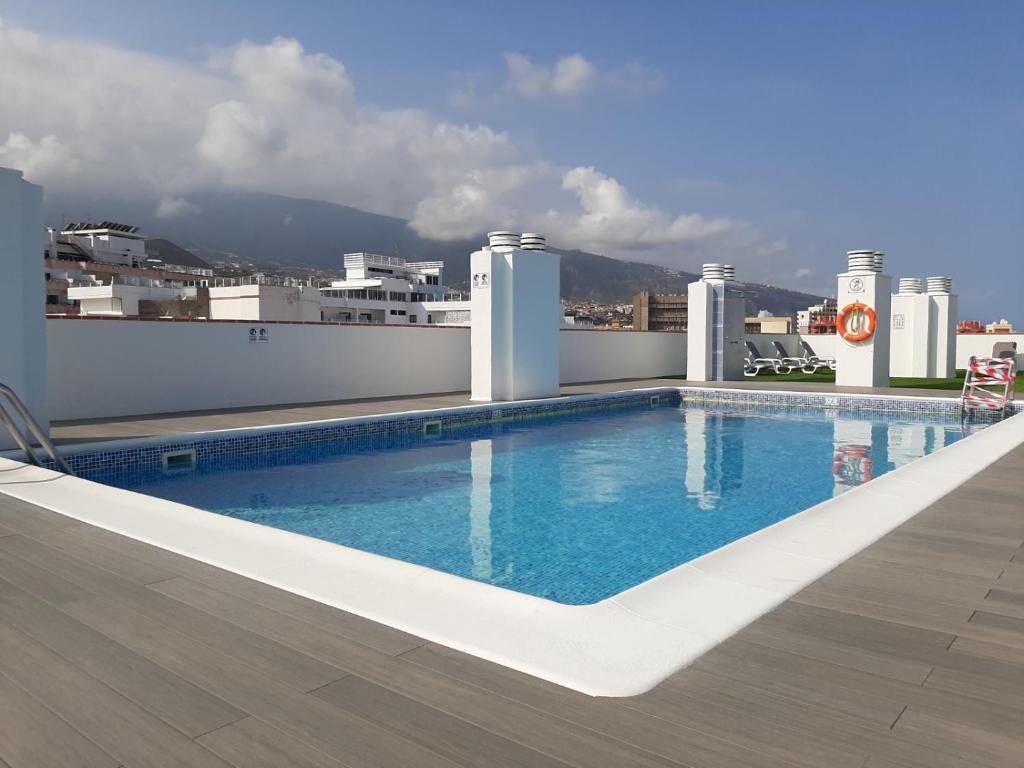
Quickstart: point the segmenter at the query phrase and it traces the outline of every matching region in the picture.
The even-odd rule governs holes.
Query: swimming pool
[[[87,478],[224,515],[312,537],[565,604],[586,605],[602,601],[961,439],[960,425],[951,415],[912,413],[844,412],[818,407],[770,407],[738,403],[684,403],[664,397],[654,406],[645,401],[608,409],[530,419],[361,436],[203,460],[187,472],[132,465],[84,472]]]
[[[960,435],[957,399],[685,386],[633,390],[513,403],[477,404],[432,410],[80,444],[63,452],[78,478],[0,458],[0,493],[360,616],[593,696],[629,696],[643,693],[938,500],[1024,442],[1024,421],[1018,416]],[[192,490],[189,500],[217,501],[235,517],[152,495],[160,487]],[[309,515],[310,500],[323,507],[361,507],[348,530],[332,522],[333,514]],[[390,554],[380,554],[309,535],[322,528]],[[299,521],[305,534],[252,521],[261,517]],[[391,539],[372,542],[374,525],[391,531]],[[279,487],[268,479],[292,477]]]

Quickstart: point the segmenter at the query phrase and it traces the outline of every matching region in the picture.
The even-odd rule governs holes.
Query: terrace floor
[[[650,692],[626,699],[592,698],[0,494],[0,767],[144,767],[329,768],[369,766],[628,766],[866,768],[965,768],[1024,765],[1024,453],[1022,446]],[[239,426],[228,415],[149,420],[168,430]],[[290,410],[315,419],[307,409],[263,409],[238,418],[277,420]],[[309,406],[348,416],[362,406],[384,411],[379,400],[372,405]],[[416,400],[425,406],[466,401],[456,395]]]
[[[338,418],[385,414],[412,410],[446,408],[473,404],[467,391],[430,395],[346,400],[334,402],[173,413],[142,416],[55,422],[51,425],[51,436],[56,444],[64,444],[246,427],[255,427]],[[717,384],[701,382],[701,387],[714,387],[817,392],[833,392],[953,398],[957,393],[930,389],[837,387],[833,384],[806,382],[786,382],[784,376],[763,378]],[[633,388],[686,385],[686,381],[676,378],[622,380],[568,385],[562,387],[563,396],[617,391]]]

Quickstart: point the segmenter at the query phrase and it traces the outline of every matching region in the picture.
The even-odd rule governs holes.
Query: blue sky
[[[218,183],[333,200],[414,219],[428,235],[460,234],[486,222],[544,226],[558,238],[612,255],[692,268],[704,260],[732,259],[752,278],[809,290],[830,291],[847,248],[885,249],[892,275],[950,274],[961,297],[961,316],[990,320],[1002,315],[1024,325],[1018,279],[991,277],[1020,267],[1024,248],[1024,2],[637,2],[633,3],[339,2],[94,2],[84,14],[80,3],[7,1],[0,12],[6,29],[32,30],[44,46],[50,39],[142,54],[183,67],[182,77],[204,78],[212,66],[220,75],[196,110],[213,110],[193,141],[206,165],[188,176],[146,166],[140,173],[152,188],[170,189],[166,211],[188,213],[188,189]],[[342,65],[352,104],[339,111],[375,110],[361,132],[379,135],[414,111],[419,122],[394,132],[393,142],[415,142],[415,131],[445,135],[429,148],[403,155],[411,191],[404,190],[401,169],[386,165],[387,142],[361,145],[344,133],[354,157],[333,175],[360,172],[335,187],[306,170],[293,180],[235,166],[211,169],[220,138],[238,147],[239,114],[225,116],[215,103],[244,103],[243,120],[269,126],[254,146],[269,151],[319,142],[309,125],[293,126],[338,78],[332,62]],[[306,66],[317,67],[314,100],[285,107],[257,102],[251,82],[233,94],[234,83],[267,58],[238,48],[244,39],[265,47],[278,37],[300,43]],[[0,160],[34,159],[45,182],[42,139],[50,134],[64,161],[80,151],[82,172],[99,151],[10,105],[0,108],[0,142],[10,132],[22,136]],[[119,61],[88,75],[117,87]],[[258,86],[269,91],[284,81],[279,67]],[[454,139],[444,126],[488,129]],[[170,137],[168,146],[189,147],[190,137]],[[204,79],[186,90],[204,90]]]

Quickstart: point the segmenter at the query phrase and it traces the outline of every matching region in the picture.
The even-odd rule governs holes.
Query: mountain
[[[48,194],[46,200],[48,220],[55,224],[78,219],[106,219],[134,224],[151,237],[169,240],[205,259],[231,254],[264,267],[303,267],[340,270],[345,252],[365,251],[417,260],[443,260],[446,265],[446,283],[457,287],[466,285],[469,277],[469,254],[484,242],[484,236],[458,241],[439,241],[419,237],[404,219],[381,215],[346,206],[269,194],[228,191],[208,191],[187,195],[193,211],[177,218],[157,218],[155,201],[138,198],[95,198]],[[604,302],[627,302],[641,289],[656,293],[686,293],[686,285],[696,279],[692,273],[570,249],[557,251],[562,254],[561,291],[566,298]],[[763,308],[777,315],[788,315],[820,301],[821,297],[769,286],[748,285],[750,311]]]

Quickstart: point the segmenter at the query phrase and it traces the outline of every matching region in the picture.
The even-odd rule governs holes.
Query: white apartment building
[[[212,269],[204,262],[188,252],[163,239],[149,240],[139,232],[136,226],[108,221],[97,223],[77,223],[69,225],[58,233],[52,228],[48,229],[49,249],[56,252],[60,246],[65,246],[64,251],[77,251],[91,261],[134,268],[149,268],[208,277],[213,275]]]
[[[91,284],[84,280],[77,280],[68,287],[68,299],[77,302],[81,316],[134,317],[146,314],[140,308],[140,302],[170,302],[197,299],[198,288],[185,282],[151,278],[119,275],[114,277],[109,283],[96,282]]]
[[[409,262],[401,258],[365,253],[344,254],[345,279],[320,288],[322,319],[329,322],[360,322],[367,323],[469,325],[471,302],[460,294],[451,294],[443,282],[444,263],[440,261]]]
[[[197,299],[197,288],[214,272],[205,262],[166,240],[148,241],[134,226],[106,221],[98,223],[72,224],[60,231],[50,228],[44,254],[46,268],[48,310],[63,313],[76,311],[80,314],[117,317],[142,315],[141,302],[161,303]]]
[[[469,325],[469,300],[461,295],[450,293],[443,283],[444,262],[408,262],[404,259],[364,253],[344,255],[345,279],[325,285],[306,280],[260,275],[238,278],[214,278],[211,269],[190,265],[172,265],[146,251],[146,240],[135,227],[111,222],[74,224],[58,233],[51,229],[47,250],[48,292],[54,294],[52,304],[70,304],[79,314],[110,317],[163,316],[188,316],[196,319],[311,322],[353,322],[391,324]],[[192,255],[166,241],[155,241],[163,244],[159,253],[169,259],[187,260]]]
[[[318,287],[308,281],[264,275],[256,275],[242,278],[214,278],[208,281],[209,307],[209,318],[215,320],[225,319],[238,320],[267,321],[316,322],[324,320],[321,306],[322,300]]]

